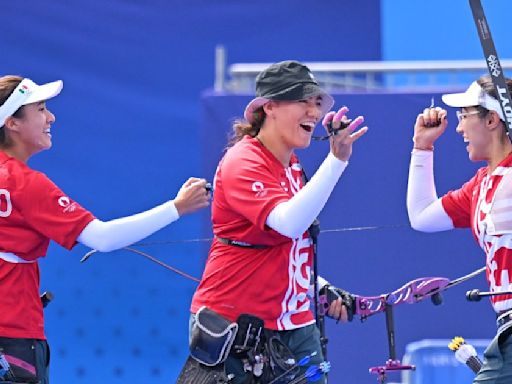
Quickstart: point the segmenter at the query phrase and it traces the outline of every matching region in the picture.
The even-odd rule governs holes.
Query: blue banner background
[[[251,95],[217,95],[208,91],[214,80],[214,49],[218,43],[227,47],[228,62],[272,62],[291,58],[303,61],[341,61],[346,60],[482,58],[466,1],[431,1],[427,10],[423,4],[392,0],[258,1],[154,0],[145,2],[132,0],[1,1],[0,46],[0,74],[19,74],[40,83],[60,79],[64,80],[64,93],[47,103],[58,119],[52,129],[54,148],[31,159],[30,165],[48,174],[64,191],[105,221],[144,210],[173,197],[184,180],[192,175],[210,178],[220,157],[231,118],[240,114]],[[52,348],[52,383],[166,383],[174,381],[187,354],[188,305],[196,285],[136,255],[122,251],[95,255],[83,265],[77,261],[88,249],[79,245],[70,252],[52,244],[48,257],[42,261],[42,289],[54,291],[55,299],[45,311],[48,337]],[[412,124],[418,111],[430,102],[430,94],[335,95],[339,104],[349,105],[353,114],[364,114],[371,131],[357,145],[350,165],[321,216],[322,229],[382,225],[380,230],[329,232],[320,237],[320,271],[334,283],[360,294],[377,294],[395,289],[412,278],[429,275],[455,277],[483,265],[483,257],[467,231],[427,235],[409,230],[405,208],[405,190]],[[491,337],[493,316],[488,304],[467,304],[462,297],[466,287],[486,287],[482,277],[445,295],[445,306],[433,307],[427,303],[396,308],[397,354],[403,354],[405,344],[426,337]],[[378,316],[362,324],[337,325],[328,321],[329,356],[333,364],[331,382],[372,383],[376,380],[367,373],[368,366],[383,364],[387,357],[384,317]],[[208,211],[184,218],[148,239],[153,244],[139,248],[199,277],[209,239]],[[467,159],[461,139],[456,136],[452,128],[436,147],[436,174],[440,193],[457,186],[477,169]],[[509,1],[483,1],[501,57],[511,57],[510,46],[505,44],[507,22],[499,15],[511,13]],[[324,144],[316,144],[299,154],[311,174],[328,151]]]

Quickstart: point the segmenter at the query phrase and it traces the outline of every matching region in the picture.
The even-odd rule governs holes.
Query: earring
[[[262,118],[262,114],[264,113],[260,110],[258,110],[253,112],[253,117],[254,121],[260,121]]]

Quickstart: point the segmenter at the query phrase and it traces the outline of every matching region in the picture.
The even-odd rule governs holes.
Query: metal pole
[[[226,54],[225,47],[219,44],[215,48],[215,71],[214,90],[217,92],[221,92],[225,90],[225,78],[226,58]]]
[[[389,351],[389,357],[391,361],[395,361],[396,359],[395,337],[393,313],[393,306],[386,304],[385,310],[386,320],[387,331]]]

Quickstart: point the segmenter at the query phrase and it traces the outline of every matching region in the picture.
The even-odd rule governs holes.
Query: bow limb
[[[452,280],[444,277],[422,277],[411,281],[394,291],[374,296],[370,296],[352,295],[353,301],[351,309],[355,315],[359,315],[362,321],[375,314],[385,311],[386,307],[404,303],[413,304],[431,297],[435,304],[436,295],[446,290],[470,279],[480,274],[485,271],[486,267],[483,267],[468,274]],[[320,301],[327,312],[329,305],[333,298],[326,295],[320,297]]]

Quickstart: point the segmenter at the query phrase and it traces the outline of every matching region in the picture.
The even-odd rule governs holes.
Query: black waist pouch
[[[237,323],[231,322],[215,312],[205,307],[201,307],[195,315],[195,323],[192,330],[190,346],[190,356],[199,362],[208,366],[214,366],[223,363],[226,359],[230,351],[237,332],[238,327]]]
[[[5,360],[9,363],[10,371],[6,374],[8,379],[13,382],[34,383],[39,383],[37,376],[36,366],[35,339],[24,339],[0,337],[0,353],[4,355]]]

